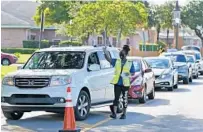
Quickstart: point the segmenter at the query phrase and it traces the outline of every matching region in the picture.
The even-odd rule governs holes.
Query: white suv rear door
[[[100,70],[94,71],[88,71],[88,75],[87,75],[86,79],[88,82],[88,87],[91,91],[91,101],[92,105],[94,103],[98,103],[104,101],[105,97],[105,87],[103,75],[103,69],[102,71],[100,67]],[[91,53],[88,57],[88,67],[93,64],[97,64],[100,65],[100,63],[98,57],[97,52],[95,52]]]

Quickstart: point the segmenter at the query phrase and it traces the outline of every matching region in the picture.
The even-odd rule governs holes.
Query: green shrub
[[[39,48],[39,41],[31,40],[24,40],[23,43],[23,48]],[[41,43],[40,47],[42,48],[46,48],[50,47],[50,44],[48,40],[42,40]]]
[[[17,58],[21,58],[20,57],[21,54],[18,52],[14,53],[14,54]]]
[[[2,48],[1,51],[6,53],[10,53],[14,54],[15,53],[26,54],[30,54],[34,53],[37,49],[25,48]]]
[[[71,46],[69,45],[76,46],[81,46],[83,44],[81,42],[77,41],[71,41],[73,42],[69,41],[65,40],[67,41],[61,41],[59,44],[59,45],[64,46],[64,45],[67,46]]]
[[[139,47],[140,51],[156,51],[158,50],[158,45],[154,43],[155,44],[149,44],[143,45],[145,44],[140,44]],[[146,50],[145,49],[146,46]]]

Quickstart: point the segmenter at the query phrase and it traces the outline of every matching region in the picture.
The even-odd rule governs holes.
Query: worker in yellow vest
[[[118,59],[111,59],[109,52],[108,53],[104,47],[105,58],[106,56],[106,58],[115,68],[114,76],[112,80],[111,79],[111,84],[115,85],[114,86],[114,97],[113,106],[110,107],[110,108],[112,112],[113,113],[109,116],[112,118],[116,119],[117,117],[116,110],[117,112],[117,107],[119,103],[119,99],[122,92],[123,100],[123,107],[124,105],[123,113],[120,118],[121,119],[125,119],[126,117],[126,111],[128,103],[128,91],[130,87],[130,76],[135,73],[135,69],[133,64],[126,59],[128,58],[126,58],[130,49],[128,45],[124,45],[123,49],[120,52],[120,58]]]

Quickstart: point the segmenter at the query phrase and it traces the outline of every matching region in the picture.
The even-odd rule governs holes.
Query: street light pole
[[[42,37],[42,33],[44,30],[44,9],[42,9],[41,11],[41,15],[40,24],[41,22],[40,30],[39,43],[39,50],[41,47],[41,43]]]
[[[145,34],[144,29],[145,31],[144,27],[142,30],[143,34],[143,39],[142,50],[144,54],[145,57],[146,48],[145,37]]]
[[[181,23],[180,14],[180,9],[179,5],[178,0],[176,0],[176,4],[175,8],[173,12],[173,22],[175,34],[174,35],[176,41],[175,42],[176,49],[178,49],[178,43],[179,31],[179,27]]]

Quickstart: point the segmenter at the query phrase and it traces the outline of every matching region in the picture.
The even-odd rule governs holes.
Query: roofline
[[[35,29],[39,29],[41,28],[37,26],[25,25],[11,25],[3,24],[2,23],[1,28],[24,28]],[[51,29],[49,30],[55,30],[58,28],[52,27],[46,27],[43,29],[47,30]]]

